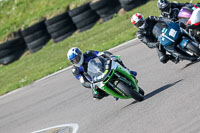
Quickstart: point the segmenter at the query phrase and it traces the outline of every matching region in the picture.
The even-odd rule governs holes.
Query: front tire
[[[119,82],[117,86],[117,88],[127,96],[129,96],[133,98],[137,101],[143,101],[144,100],[144,96],[141,94],[137,92],[132,89],[130,89],[127,85],[122,82]]]
[[[200,49],[196,46],[192,44],[194,42],[191,42],[187,44],[186,48],[190,51],[197,55],[198,56],[200,56]]]
[[[139,87],[139,93],[144,96],[145,93],[143,89]]]

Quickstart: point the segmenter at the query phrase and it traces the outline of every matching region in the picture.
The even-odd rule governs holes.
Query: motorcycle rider
[[[108,94],[99,88],[92,86],[92,83],[90,82],[90,78],[88,74],[87,73],[88,62],[92,59],[98,56],[103,56],[104,58],[111,59],[119,63],[124,67],[126,68],[123,63],[119,58],[117,58],[111,53],[107,51],[103,52],[95,51],[91,50],[84,53],[82,53],[80,49],[76,47],[72,47],[68,52],[67,55],[68,59],[73,65],[72,72],[74,76],[78,79],[85,88],[92,88],[93,98],[96,99],[101,99],[106,96],[108,96]],[[133,71],[132,71],[128,69],[133,76],[135,79],[135,77],[137,74],[137,72]]]
[[[149,17],[145,19],[143,15],[139,13],[135,13],[131,18],[131,21],[133,25],[135,25],[138,29],[137,35],[138,39],[148,46],[148,47],[152,49],[153,48],[157,48],[157,52],[161,63],[166,63],[170,60],[174,61],[172,62],[178,63],[179,61],[178,57],[176,58],[173,57],[173,56],[166,54],[166,50],[161,46],[163,45],[159,45],[159,43],[156,37],[152,33],[154,25],[159,21],[162,21],[162,17],[150,16]]]
[[[177,21],[178,19],[178,14],[182,7],[186,6],[191,8],[195,5],[191,3],[185,3],[171,2],[171,3],[167,0],[158,0],[157,2],[157,6],[158,8],[161,12],[161,17],[163,17],[171,19],[174,21]]]

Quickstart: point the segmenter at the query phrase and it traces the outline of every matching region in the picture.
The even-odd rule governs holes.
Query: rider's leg
[[[171,55],[166,54],[166,50],[162,47],[158,48],[160,49],[157,48],[157,53],[159,57],[161,63],[162,62],[164,64],[168,62],[170,60],[171,60],[175,63],[178,63],[179,60],[178,57],[176,58]]]

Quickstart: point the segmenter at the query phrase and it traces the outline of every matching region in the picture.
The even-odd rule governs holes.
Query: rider
[[[143,15],[139,13],[137,13],[133,15],[131,19],[132,24],[133,24],[139,29],[137,33],[137,35],[138,39],[148,46],[150,48],[157,48],[157,52],[161,63],[166,63],[171,59],[173,62],[178,63],[179,59],[177,57],[176,60],[173,56],[166,54],[166,50],[161,46],[163,45],[159,45],[159,43],[155,36],[153,35],[152,31],[154,26],[158,21],[162,21],[162,18],[154,16],[149,16],[149,17],[145,19]]]
[[[84,87],[88,88],[92,88],[93,96],[94,99],[101,99],[106,96],[108,96],[109,95],[100,89],[92,86],[92,85],[89,79],[91,78],[89,77],[88,76],[87,71],[88,63],[90,60],[98,56],[103,56],[104,58],[111,59],[118,62],[119,63],[124,67],[126,68],[121,60],[115,56],[111,53],[107,51],[103,52],[95,51],[91,50],[84,53],[82,53],[80,49],[76,47],[72,47],[68,52],[67,55],[68,59],[73,65],[72,72],[75,77],[79,80]],[[135,79],[135,76],[138,74],[134,71],[132,71],[127,68],[133,76]]]
[[[158,0],[157,2],[157,6],[158,8],[161,12],[161,17],[163,17],[171,19],[174,21],[177,21],[178,19],[178,14],[181,8],[185,6],[193,8],[191,7],[195,6],[191,3],[185,3],[171,2],[171,3],[167,0]]]

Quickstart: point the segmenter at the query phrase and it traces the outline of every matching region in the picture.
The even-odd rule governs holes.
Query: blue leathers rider
[[[72,62],[73,66],[72,71],[73,75],[79,80],[84,87],[88,88],[92,88],[93,96],[94,99],[101,99],[106,96],[108,96],[108,94],[101,90],[102,89],[92,87],[92,85],[90,81],[90,78],[87,73],[88,62],[92,59],[98,56],[103,56],[104,58],[111,59],[116,61],[126,68],[120,59],[115,57],[113,54],[107,51],[104,52],[94,51],[91,50],[84,53],[82,53],[80,49],[76,47],[72,47],[68,52],[67,54],[68,60]],[[130,71],[134,78],[138,74],[134,71],[132,71],[128,69]]]

